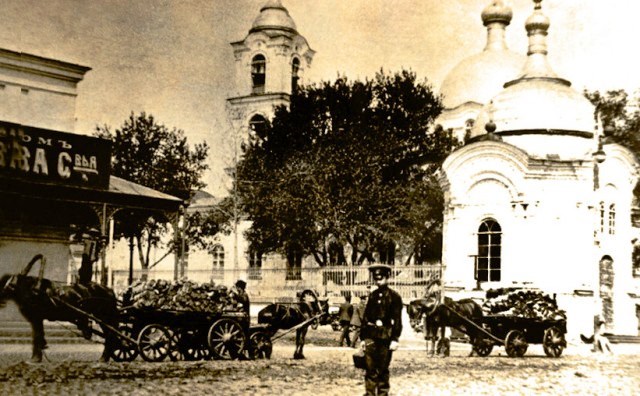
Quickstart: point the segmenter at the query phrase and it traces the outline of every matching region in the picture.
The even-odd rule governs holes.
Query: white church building
[[[511,10],[499,1],[494,1],[482,14],[483,22],[493,21],[494,26],[489,28],[489,43],[482,55],[463,61],[443,84],[444,102],[447,108],[441,117],[445,127],[464,132],[468,140],[466,144],[449,155],[442,166],[441,180],[445,195],[443,246],[444,281],[450,291],[479,296],[489,288],[517,286],[534,287],[555,295],[561,308],[567,309],[569,337],[574,337],[579,333],[592,334],[592,316],[600,310],[605,319],[607,331],[617,334],[638,334],[638,312],[640,278],[634,278],[631,257],[636,230],[632,224],[633,190],[638,179],[638,163],[633,153],[620,145],[607,142],[601,127],[594,118],[595,107],[565,79],[556,75],[548,63],[546,37],[550,22],[541,9],[541,0],[534,0],[535,10],[526,22],[529,45],[527,55],[517,75],[511,76],[511,60],[516,58],[501,45],[496,47],[491,40],[503,40],[502,32],[511,18]],[[496,75],[504,77],[503,84],[488,86],[481,80],[485,72],[493,79]],[[465,70],[479,78],[462,85],[456,76],[466,75]],[[493,62],[499,63],[502,55],[506,60],[501,67],[493,69]],[[494,89],[492,97],[482,96]]]

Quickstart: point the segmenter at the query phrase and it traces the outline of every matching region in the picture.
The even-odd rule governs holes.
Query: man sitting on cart
[[[246,290],[247,282],[242,278],[237,280],[232,290],[238,303],[242,305],[242,309],[248,317],[250,314],[250,300]]]

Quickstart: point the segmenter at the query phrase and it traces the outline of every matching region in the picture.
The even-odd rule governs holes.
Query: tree
[[[601,118],[603,125],[610,127],[606,131],[605,140],[614,142],[624,146],[633,152],[636,158],[640,158],[640,99],[629,95],[625,90],[610,90],[603,94],[598,91],[585,91],[585,95],[596,107],[596,112]],[[634,247],[632,255],[632,259],[634,271],[640,270],[640,244],[634,240]],[[634,188],[635,206],[637,207],[640,197],[640,180]]]
[[[156,122],[153,116],[143,112],[139,115],[131,114],[121,127],[112,132],[109,126],[96,127],[95,135],[112,141],[112,175],[125,179],[185,200],[191,197],[192,192],[205,186],[201,179],[204,172],[208,167],[206,161],[208,154],[208,147],[205,142],[196,144],[191,150],[183,131],[175,128],[170,129]],[[167,232],[166,220],[161,214],[147,211],[129,211],[116,214],[116,227],[118,232],[136,240],[141,267],[146,270],[150,267],[149,256],[151,248],[160,244],[161,236]],[[175,251],[176,246],[169,246],[169,252]],[[197,222],[193,221],[193,228],[197,227]]]
[[[598,91],[585,91],[585,95],[596,108],[596,112],[600,117],[603,125],[611,127],[607,139],[620,144],[628,148],[637,155],[640,153],[640,101],[636,98],[632,98],[625,90],[611,90],[602,94]]]
[[[354,263],[375,260],[374,253],[383,261],[392,262],[396,245],[400,244],[419,261],[440,255],[443,196],[434,176],[435,169],[458,142],[447,133],[430,131],[434,120],[442,109],[440,101],[426,81],[417,82],[415,73],[408,71],[392,74],[381,71],[372,80],[352,81],[340,76],[334,81],[299,88],[292,96],[289,107],[277,107],[272,123],[265,128],[253,132],[243,147],[243,158],[238,162],[236,184],[242,209],[253,223],[246,235],[253,249],[263,252],[277,252],[287,256],[290,265],[298,265],[303,256],[312,255],[320,265]]]

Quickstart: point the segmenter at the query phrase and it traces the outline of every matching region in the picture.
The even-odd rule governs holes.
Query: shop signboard
[[[108,189],[109,185],[111,142],[105,139],[31,127],[5,122],[0,122],[0,178],[25,180],[30,182],[63,185],[89,188]]]

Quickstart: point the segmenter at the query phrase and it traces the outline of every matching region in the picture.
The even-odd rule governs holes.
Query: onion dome
[[[250,32],[253,32],[265,30],[283,30],[292,32],[296,32],[296,27],[295,23],[289,14],[287,9],[282,5],[280,0],[268,0],[265,5],[261,8],[260,13],[254,21]]]
[[[452,109],[469,102],[485,104],[502,88],[504,83],[518,76],[526,57],[507,49],[505,37],[506,27],[510,24],[512,17],[512,10],[500,0],[494,0],[481,13],[483,25],[487,27],[487,44],[482,52],[462,60],[447,76],[442,84],[440,92],[443,97],[443,105],[445,109]]]
[[[519,78],[504,84],[505,89],[493,98],[490,104],[485,106],[479,115],[471,132],[472,137],[485,133],[484,126],[489,120],[497,125],[496,134],[515,137],[529,135],[546,136],[547,148],[550,148],[548,136],[569,136],[585,138],[592,137],[594,122],[594,107],[583,95],[572,88],[570,82],[557,76],[548,64],[546,38],[550,24],[549,20],[541,11],[541,0],[533,0],[535,4],[533,13],[527,20],[525,25],[529,39],[528,56]],[[533,144],[539,148],[521,147],[526,150],[537,151],[543,145],[541,140]],[[532,139],[528,138],[526,145],[532,143]],[[513,144],[522,145],[513,140]]]

